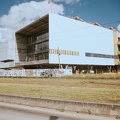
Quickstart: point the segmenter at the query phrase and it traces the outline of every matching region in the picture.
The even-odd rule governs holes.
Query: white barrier
[[[72,75],[72,69],[33,69],[19,70],[5,70],[1,69],[0,72],[0,76],[4,76],[19,77],[49,77],[47,76],[53,77],[57,77],[65,75]]]

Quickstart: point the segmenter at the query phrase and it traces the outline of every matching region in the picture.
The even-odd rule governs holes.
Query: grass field
[[[26,95],[31,96],[44,97],[51,98],[55,98],[70,99],[77,100],[96,101],[109,102],[116,103],[120,103],[120,79],[111,77],[107,78],[103,78],[103,75],[101,78],[93,75],[90,75],[88,78],[88,75],[83,75],[83,77],[79,77],[80,75],[78,76],[68,77],[68,76],[61,78],[0,78],[0,93],[11,94]]]

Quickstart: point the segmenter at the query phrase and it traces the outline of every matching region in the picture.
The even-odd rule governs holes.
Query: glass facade
[[[118,52],[119,62],[120,60],[120,38],[118,38]]]
[[[27,55],[28,61],[35,60],[39,60],[48,59],[49,45],[49,33],[45,33],[45,34],[34,36],[32,36],[28,37],[27,44]]]

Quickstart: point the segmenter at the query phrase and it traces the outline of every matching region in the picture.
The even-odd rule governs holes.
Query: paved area
[[[91,115],[82,114],[66,112],[62,112],[55,110],[42,108],[26,106],[13,104],[4,103],[0,102],[0,120],[117,120],[114,118],[102,117]]]

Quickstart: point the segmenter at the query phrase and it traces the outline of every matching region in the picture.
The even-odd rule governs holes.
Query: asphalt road
[[[114,118],[102,117],[91,115],[82,114],[66,112],[62,112],[55,110],[42,108],[26,106],[13,104],[4,103],[0,103],[0,120],[117,120]]]

